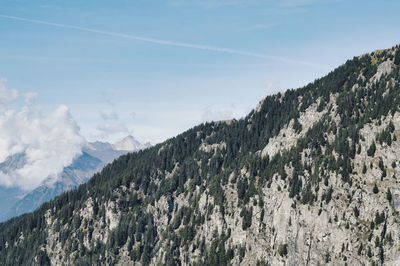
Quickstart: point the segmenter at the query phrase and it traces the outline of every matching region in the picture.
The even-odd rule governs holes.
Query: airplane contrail
[[[212,46],[197,44],[164,40],[133,35],[115,32],[106,31],[84,27],[65,24],[56,23],[45,21],[13,16],[4,15],[0,14],[1,19],[2,18],[40,24],[62,28],[71,29],[88,32],[111,36],[129,39],[164,45],[183,47],[190,48],[220,52],[239,55],[255,57],[265,59],[270,59],[288,63],[298,64],[318,68],[326,69],[327,68],[321,65],[308,62],[278,57],[255,53],[247,51]]]

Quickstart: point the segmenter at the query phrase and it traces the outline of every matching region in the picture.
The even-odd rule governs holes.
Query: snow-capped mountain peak
[[[115,150],[132,151],[136,151],[149,147],[150,145],[149,143],[143,144],[142,144],[132,136],[130,135],[119,141],[117,142],[112,145]]]

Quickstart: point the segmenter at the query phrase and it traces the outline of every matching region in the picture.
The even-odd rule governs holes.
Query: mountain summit
[[[0,262],[10,265],[215,265],[400,265],[400,225],[399,221],[400,201],[400,46],[353,58],[327,75],[301,88],[268,96],[243,119],[202,124],[162,143],[138,152],[123,155],[76,189],[65,193],[31,213],[10,220],[0,225]]]
[[[115,150],[130,151],[135,151],[147,148],[151,146],[151,144],[150,143],[142,144],[133,137],[134,136],[129,135],[120,141],[117,142],[112,145],[112,146]]]

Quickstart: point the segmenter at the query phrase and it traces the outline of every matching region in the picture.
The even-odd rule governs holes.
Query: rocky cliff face
[[[6,264],[74,264],[201,265],[326,265],[398,265],[400,261],[400,225],[399,221],[400,189],[399,181],[400,173],[400,46],[353,58],[326,76],[302,88],[266,97],[245,119],[203,124],[161,144],[136,154],[124,155],[76,190],[64,194],[35,212],[0,225],[0,260]]]

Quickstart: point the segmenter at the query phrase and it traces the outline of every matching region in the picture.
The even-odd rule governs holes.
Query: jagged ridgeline
[[[12,265],[61,264],[72,265],[148,264],[157,265],[315,265],[320,264],[343,265],[377,264],[398,265],[400,258],[399,234],[400,174],[400,49],[396,47],[353,58],[326,76],[302,88],[266,97],[247,117],[237,120],[202,124],[149,149],[120,157],[85,184],[56,198],[36,211],[13,219],[0,225],[0,264]]]

